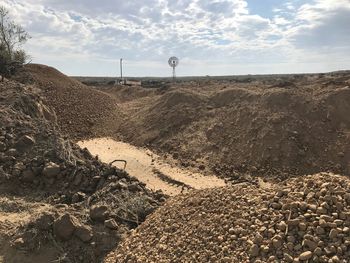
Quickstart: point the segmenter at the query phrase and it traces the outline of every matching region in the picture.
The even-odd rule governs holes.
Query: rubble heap
[[[93,157],[86,149],[81,149],[69,140],[62,136],[57,124],[55,111],[45,105],[36,86],[24,85],[10,81],[0,83],[0,240],[1,254],[7,262],[51,262],[57,260],[61,262],[100,262],[106,253],[116,246],[123,235],[127,235],[129,230],[136,227],[165,200],[161,192],[155,193],[145,188],[145,184],[130,176],[124,171],[100,162],[97,157]],[[45,257],[40,260],[36,257]]]

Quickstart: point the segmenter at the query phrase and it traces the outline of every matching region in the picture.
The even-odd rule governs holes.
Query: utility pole
[[[120,59],[120,74],[121,82],[123,82],[123,74],[122,63],[123,59],[121,57]]]

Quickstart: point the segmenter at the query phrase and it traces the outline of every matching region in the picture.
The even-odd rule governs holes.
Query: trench
[[[125,142],[117,141],[111,138],[97,138],[95,139],[87,140],[78,142],[78,145],[83,148],[87,148],[92,155],[97,155],[102,162],[109,163],[116,159],[127,161],[126,171],[132,176],[138,178],[141,182],[145,183],[148,188],[152,190],[161,190],[166,194],[172,196],[180,194],[189,190],[190,189],[201,189],[221,187],[226,185],[225,181],[215,176],[201,174],[193,172],[188,169],[180,167],[170,164],[167,160],[148,149],[134,146]],[[116,162],[114,165],[119,168],[123,168],[123,163]]]

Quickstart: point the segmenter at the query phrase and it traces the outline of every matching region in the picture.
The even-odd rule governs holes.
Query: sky
[[[288,1],[272,0],[97,0],[0,0],[0,4],[9,10],[12,18],[26,29],[32,38],[23,46],[32,57],[32,62],[50,65],[69,75],[82,76],[117,76],[119,72],[119,59],[124,58],[124,73],[128,76],[170,76],[172,71],[167,62],[169,57],[177,56],[180,62],[176,70],[179,76],[200,75],[228,75],[251,74],[324,72],[350,69],[350,0],[292,0]]]

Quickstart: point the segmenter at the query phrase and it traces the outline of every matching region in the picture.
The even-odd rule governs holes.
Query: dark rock
[[[108,216],[108,207],[104,205],[99,205],[101,206],[92,206],[90,209],[90,217],[92,220],[99,221],[104,221]]]
[[[129,191],[134,192],[136,192],[142,190],[142,189],[139,185],[139,184],[135,182],[135,183],[130,184],[128,187]]]
[[[104,221],[104,226],[110,229],[114,230],[118,229],[118,225],[115,221],[114,219],[109,219]]]
[[[54,232],[55,235],[62,240],[64,240],[66,241],[70,239],[73,234],[75,230],[79,225],[78,219],[77,219],[69,214],[65,214],[59,218],[55,221],[53,226]]]
[[[82,173],[77,173],[75,176],[73,184],[76,186],[80,185],[82,181],[83,176]]]
[[[15,147],[17,150],[22,152],[23,151],[29,150],[35,143],[35,139],[30,136],[26,135],[24,135],[17,141]]]
[[[84,242],[88,242],[92,239],[93,235],[93,232],[91,227],[86,225],[79,225],[76,229],[74,233],[80,240]]]
[[[46,164],[42,172],[44,176],[49,177],[55,177],[60,173],[60,169],[59,165],[56,164],[52,162],[50,162]]]
[[[5,143],[1,142],[0,143],[0,152],[2,152],[6,151],[6,147],[7,148]]]
[[[12,148],[10,149],[8,149],[6,153],[8,156],[12,156],[13,157],[18,156],[18,151],[16,149]]]
[[[124,190],[128,188],[128,185],[126,183],[122,181],[118,181],[116,184],[116,188],[119,189],[124,189]]]
[[[21,179],[25,182],[31,182],[35,179],[35,175],[33,171],[30,169],[26,169],[28,170],[24,170],[22,173],[22,175]]]
[[[80,202],[84,200],[86,196],[85,194],[81,192],[79,192],[75,193],[72,197],[72,203],[76,203]]]
[[[106,179],[102,177],[99,181],[97,185],[96,190],[102,189],[102,188],[104,185],[106,181]]]
[[[50,213],[44,212],[37,220],[36,222],[37,226],[40,230],[47,230],[51,229],[52,226],[54,221],[54,215]]]

